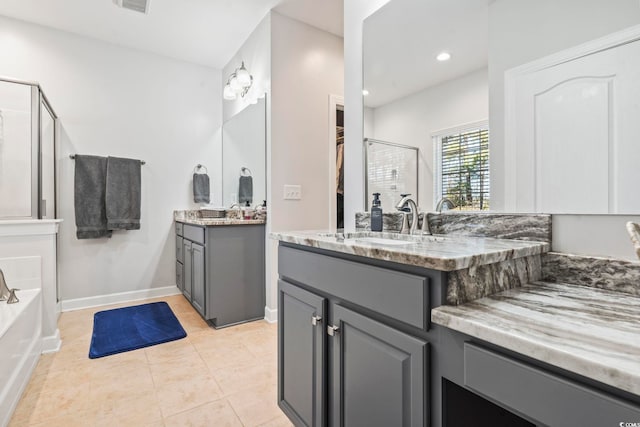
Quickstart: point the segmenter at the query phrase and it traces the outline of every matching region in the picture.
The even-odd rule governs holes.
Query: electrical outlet
[[[300,200],[302,197],[301,186],[299,185],[284,185],[284,199],[287,200]]]

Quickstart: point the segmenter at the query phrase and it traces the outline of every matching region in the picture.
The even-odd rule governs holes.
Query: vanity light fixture
[[[451,57],[450,53],[443,51],[436,56],[436,59],[441,62],[448,61]]]
[[[228,78],[227,82],[224,87],[223,94],[223,98],[226,100],[236,100],[238,95],[244,98],[253,84],[253,78],[246,68],[243,61],[241,67],[237,68]]]

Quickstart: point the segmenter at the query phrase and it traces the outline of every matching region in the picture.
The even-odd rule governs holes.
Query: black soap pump
[[[371,227],[371,231],[381,232],[383,229],[383,211],[381,207],[381,202],[379,198],[380,193],[373,193],[374,199],[372,203],[370,219]]]

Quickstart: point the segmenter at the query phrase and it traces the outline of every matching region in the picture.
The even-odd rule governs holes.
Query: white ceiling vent
[[[146,14],[148,13],[150,0],[112,0],[116,5],[123,8]]]

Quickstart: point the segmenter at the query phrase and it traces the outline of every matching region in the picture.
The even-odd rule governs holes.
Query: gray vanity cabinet
[[[191,287],[192,285],[191,302],[194,307],[201,315],[205,316],[205,288],[206,284],[205,279],[205,254],[203,246],[195,243],[193,243],[191,247],[192,273],[192,278]]]
[[[428,278],[387,269],[357,263],[280,245],[279,254],[279,355],[278,404],[296,426],[361,426],[374,427],[400,426],[423,427],[428,424],[428,342],[394,326],[400,324],[406,330],[412,324],[416,332],[428,327],[425,321]],[[398,300],[405,298],[407,311],[398,310]],[[393,293],[388,292],[392,285]]]
[[[192,249],[192,242],[185,239],[183,242],[183,255],[184,259],[183,270],[183,286],[182,291],[186,298],[190,301],[192,300],[192,288],[193,272]]]
[[[278,301],[279,317],[278,402],[283,411],[299,426],[322,426],[326,425],[326,339],[325,326],[326,320],[326,299],[284,281],[279,281]]]
[[[201,315],[215,327],[221,327],[263,318],[265,305],[265,226],[261,224],[231,225],[205,225],[176,222],[176,284],[186,298]]]
[[[333,308],[332,325],[328,325],[328,331],[333,334],[331,341],[333,349],[331,362],[332,396],[330,412],[333,426],[354,426],[359,425],[371,427],[404,426],[425,426],[426,392],[427,343],[339,305]]]

